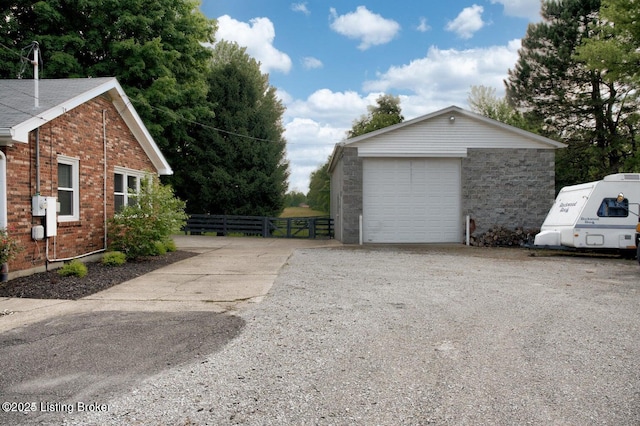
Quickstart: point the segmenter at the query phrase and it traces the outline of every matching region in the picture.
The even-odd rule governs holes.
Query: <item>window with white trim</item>
[[[124,206],[133,205],[137,202],[137,195],[140,191],[140,186],[144,173],[138,171],[116,167],[114,173],[114,200],[115,212],[120,211]]]
[[[58,156],[57,160],[58,164],[58,200],[59,206],[58,217],[58,221],[76,221],[80,219],[79,205],[79,159],[65,156]]]

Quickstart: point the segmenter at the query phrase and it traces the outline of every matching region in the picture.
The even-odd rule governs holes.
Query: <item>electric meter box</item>
[[[47,197],[39,195],[34,195],[32,198],[32,215],[40,217],[46,216],[47,204]]]

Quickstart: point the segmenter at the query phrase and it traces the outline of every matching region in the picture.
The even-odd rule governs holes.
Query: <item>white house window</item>
[[[59,221],[78,221],[80,216],[79,211],[79,159],[63,156],[58,156],[58,201],[59,205],[58,218]]]
[[[136,204],[137,196],[140,190],[141,181],[144,175],[142,172],[121,168],[115,168],[114,177],[114,204],[116,212],[120,211],[124,206]]]

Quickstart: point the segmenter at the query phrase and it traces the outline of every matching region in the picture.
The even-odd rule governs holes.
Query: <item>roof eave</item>
[[[116,78],[109,78],[103,83],[96,86],[82,94],[45,111],[40,112],[35,116],[10,128],[0,128],[0,145],[9,145],[15,143],[29,143],[29,133],[45,123],[58,117],[93,98],[108,93],[121,115],[157,171],[161,175],[172,175],[173,171],[167,161],[143,123]]]
[[[392,131],[423,121],[427,121],[434,117],[455,112],[476,120],[478,120],[490,125],[495,126],[527,138],[552,147],[555,149],[566,148],[566,144],[554,140],[501,122],[467,110],[454,105],[410,120],[409,120],[349,139],[342,144],[349,145]]]
[[[112,99],[118,110],[135,137],[138,141],[160,175],[172,175],[173,171],[169,164],[145,126],[142,120],[132,106],[130,101],[119,85],[114,87],[110,93]]]

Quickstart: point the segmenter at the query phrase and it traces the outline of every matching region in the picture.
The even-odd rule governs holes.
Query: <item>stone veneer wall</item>
[[[359,243],[359,217],[362,213],[363,209],[363,163],[362,158],[358,157],[358,153],[357,148],[351,147],[344,147],[342,161],[343,173],[342,226],[342,243],[347,244],[355,244]]]
[[[475,220],[476,228],[475,235],[485,232],[494,226],[502,226],[510,230],[520,227],[527,229],[536,229],[541,226],[555,198],[555,150],[533,149],[469,149],[467,157],[462,159],[462,217],[468,215]]]

